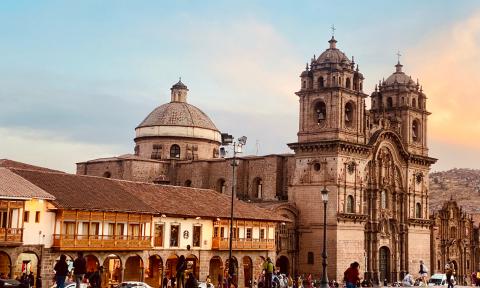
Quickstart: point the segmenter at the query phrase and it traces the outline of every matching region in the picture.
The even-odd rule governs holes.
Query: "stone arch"
[[[321,75],[318,79],[318,88],[323,88],[325,86],[324,79]]]
[[[114,254],[110,254],[108,255],[107,255],[103,262],[103,266],[102,285],[104,285],[104,287],[109,287],[112,285],[114,285],[122,282],[122,271],[123,269],[122,264],[122,260],[118,255]]]
[[[86,263],[87,273],[92,272],[99,270],[100,266],[100,262],[97,256],[92,254],[88,254],[84,256]]]
[[[170,148],[170,158],[173,159],[180,159],[181,152],[180,147],[178,144],[173,144]]]
[[[318,101],[314,102],[314,109],[313,114],[315,123],[321,124],[326,118],[326,115],[327,111],[325,102],[322,100],[316,100]]]
[[[252,287],[253,281],[253,264],[252,259],[248,256],[244,256],[242,259],[243,268],[244,282],[244,287]]]
[[[391,268],[390,261],[391,255],[389,247],[385,246],[381,246],[379,250],[379,266],[380,280],[382,281],[386,278],[387,282],[391,282],[391,274],[390,272]]]
[[[36,278],[39,271],[40,273],[41,268],[39,264],[39,259],[40,259],[37,253],[31,250],[23,250],[16,258],[15,263],[13,269],[13,273],[12,277],[15,277],[16,275],[21,276],[23,272],[28,274],[33,271],[35,279]]]
[[[163,266],[163,262],[162,257],[157,254],[153,254],[155,255],[150,255],[148,259],[147,258],[147,263],[145,273],[145,283],[146,283],[152,287],[162,287]]]
[[[420,122],[418,119],[414,119],[412,122],[411,127],[412,140],[416,142],[419,142],[421,138],[421,131]]]
[[[355,204],[354,197],[352,195],[348,195],[346,201],[346,213],[355,213]]]
[[[0,251],[0,275],[3,274],[6,276],[10,275],[11,276],[7,278],[12,278],[11,270],[12,266],[12,261],[8,253],[4,252],[5,251]]]
[[[253,197],[258,199],[262,199],[263,197],[263,181],[261,177],[255,177],[252,183],[253,193],[254,194]]]
[[[233,270],[233,279],[232,281],[235,285],[235,287],[238,287],[238,269],[239,267],[237,258],[234,256],[232,256]],[[230,262],[229,259],[226,259],[224,269],[224,275],[228,276],[230,264],[228,263]]]
[[[103,177],[106,178],[111,178],[111,172],[109,171],[107,171],[103,173]]]
[[[391,109],[393,106],[393,101],[392,97],[388,97],[387,100],[387,104],[386,102],[387,109]]]
[[[143,281],[143,277],[144,265],[143,260],[141,256],[135,254],[128,257],[125,262],[124,273],[124,281]]]
[[[165,265],[165,272],[168,278],[173,277],[176,275],[176,267],[178,260],[178,255],[174,254],[171,254],[167,259]]]
[[[349,89],[351,88],[351,81],[349,77],[347,77],[346,80],[346,88]]]
[[[254,279],[259,279],[261,275],[263,268],[264,263],[266,260],[266,258],[262,256],[257,256],[254,261],[253,268]]]
[[[288,257],[284,255],[282,255],[278,257],[276,261],[276,266],[280,271],[280,273],[285,274],[290,274],[290,265]]]
[[[199,279],[199,276],[200,264],[198,260],[197,256],[193,255],[194,254],[190,254],[185,257],[185,259],[187,264],[187,268],[186,272],[188,273],[192,273],[194,274],[196,279]]]
[[[223,178],[219,178],[216,183],[216,187],[215,187],[217,191],[223,194],[225,194],[226,190],[226,180]]]
[[[210,259],[209,266],[209,274],[214,285],[216,288],[218,285],[218,283],[223,283],[223,274],[224,268],[222,259],[218,256],[214,256]]]

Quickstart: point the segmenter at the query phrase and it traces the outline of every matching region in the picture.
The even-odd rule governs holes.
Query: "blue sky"
[[[431,103],[431,128],[429,133],[432,157],[441,158],[434,168],[441,170],[456,167],[478,167],[480,148],[470,140],[480,139],[480,120],[474,111],[468,113],[451,103],[451,94],[463,101],[477,103],[467,84],[460,93],[449,86],[437,85],[451,79],[448,73],[456,73],[474,81],[480,78],[474,68],[440,74],[452,67],[480,64],[478,59],[480,6],[472,1],[169,1],[1,1],[0,9],[0,158],[7,158],[74,172],[74,162],[133,152],[134,129],[152,109],[169,100],[169,87],[181,77],[190,88],[189,101],[209,114],[220,130],[250,137],[247,152],[254,153],[258,141],[261,154],[290,152],[285,144],[295,141],[298,123],[298,103],[295,94],[299,84],[298,76],[313,54],[318,55],[327,48],[331,25],[335,24],[338,47],[357,62],[366,78],[366,92],[370,93],[375,83],[393,73],[397,50],[401,51],[404,70],[414,78],[425,79],[424,88]],[[453,126],[448,131],[446,123],[469,122],[462,131]],[[448,59],[442,67],[442,59]]]

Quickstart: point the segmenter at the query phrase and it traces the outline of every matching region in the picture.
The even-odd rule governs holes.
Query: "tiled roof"
[[[0,167],[9,168],[16,168],[20,169],[37,170],[42,171],[57,172],[63,172],[61,171],[55,170],[43,167],[33,165],[15,161],[8,159],[0,159]]]
[[[9,170],[10,169],[0,167],[0,198],[15,199],[29,199],[33,198],[38,199],[46,199],[53,200],[54,197],[40,188],[16,174]]]
[[[171,216],[202,217],[207,218],[230,218],[230,196],[216,192],[212,190],[137,182],[90,176],[17,169],[11,170],[56,197],[53,202],[58,208],[69,209],[113,211],[126,211],[140,213],[165,214]],[[268,210],[237,200],[234,206],[234,217],[238,219],[277,221],[289,221]]]
[[[94,211],[96,210],[103,211],[112,211],[155,214],[155,210],[130,193],[126,192],[120,181],[115,181],[104,178],[88,176],[78,176],[73,174],[61,173],[56,173],[40,171],[16,169],[10,169],[15,173],[54,196],[53,204],[59,208],[68,209],[74,209]]]

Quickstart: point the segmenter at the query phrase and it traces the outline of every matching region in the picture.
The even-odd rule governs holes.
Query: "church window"
[[[346,211],[346,213],[354,213],[354,199],[352,195],[349,195],[348,197],[347,195]]]
[[[180,149],[179,145],[175,144],[171,146],[170,151],[170,158],[177,159],[181,158],[180,157]]]
[[[315,171],[320,171],[321,167],[321,164],[317,162],[315,163],[314,163],[313,167]]]
[[[420,203],[416,203],[415,213],[415,217],[418,218],[422,218],[421,204]]]
[[[364,90],[363,89],[363,84],[364,83],[360,82],[360,91]]]
[[[111,173],[108,171],[106,171],[103,175],[103,177],[107,178],[111,178]]]
[[[470,262],[471,261],[467,260],[467,269],[470,269]]]
[[[402,97],[402,102],[403,106],[405,103],[405,99],[406,98]]]
[[[350,78],[346,78],[346,88],[350,89],[351,87]]]
[[[382,190],[380,196],[380,204],[382,209],[386,209],[387,207],[387,198],[386,191],[384,190]]]
[[[313,265],[314,263],[314,253],[312,252],[308,252],[307,257],[307,263]]]
[[[437,260],[437,270],[440,270],[441,268],[440,260]]]
[[[415,119],[412,123],[412,140],[415,141],[419,141],[420,137],[419,132],[419,121]]]
[[[323,77],[319,77],[318,80],[318,86],[319,88],[323,88],[324,86],[324,79]]]
[[[346,126],[351,127],[353,126],[353,119],[354,111],[353,104],[350,102],[348,102],[345,106],[345,119],[344,117],[345,124]]]
[[[387,100],[387,109],[391,109],[393,106],[393,101],[391,97],[388,97]]]
[[[302,88],[306,88],[306,80],[304,80],[302,84]]]
[[[342,86],[342,79],[343,78],[339,77],[338,82],[339,86]]]
[[[353,81],[353,89],[356,90],[357,90],[357,82],[355,81]]]
[[[254,191],[255,195],[256,198],[261,199],[262,199],[263,195],[263,183],[262,179],[257,177],[257,178],[254,179],[253,184]]]
[[[152,149],[151,159],[161,159],[162,149],[162,145],[160,144],[153,144]]]
[[[414,97],[412,100],[412,107],[417,108],[416,100]]]
[[[323,122],[326,118],[326,106],[324,102],[322,101],[320,101],[315,104],[315,121],[319,124]]]
[[[190,180],[186,180],[185,183],[185,185],[183,186],[187,187],[191,187],[192,183],[192,181]]]
[[[335,88],[336,84],[336,78],[334,75],[332,78],[332,86],[334,86]]]
[[[422,102],[420,99],[418,102],[418,108],[422,109],[420,108],[422,108]]]
[[[140,146],[139,145],[135,145],[134,151],[134,155],[138,156],[140,153]]]
[[[223,194],[226,192],[226,183],[225,179],[219,179],[217,182],[217,191]]]
[[[372,107],[373,109],[377,108],[375,107],[376,105],[376,101],[374,100],[372,100]]]

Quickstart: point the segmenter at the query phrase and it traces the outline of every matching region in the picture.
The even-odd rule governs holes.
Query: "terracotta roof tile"
[[[14,198],[29,199],[33,198],[38,199],[46,199],[53,200],[54,196],[46,192],[25,179],[14,173],[8,169],[0,167],[0,198]]]
[[[60,172],[64,173],[61,171],[55,170],[43,167],[33,165],[7,159],[0,159],[0,167],[9,168],[14,168],[32,170],[44,171],[53,172]]]

